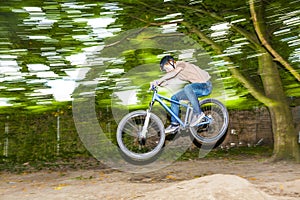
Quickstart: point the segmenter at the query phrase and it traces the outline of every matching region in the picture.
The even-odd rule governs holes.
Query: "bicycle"
[[[198,142],[202,144],[214,145],[225,135],[228,127],[229,117],[226,107],[218,100],[211,98],[207,98],[199,101],[200,106],[205,115],[205,116],[200,123],[193,127],[189,125],[193,111],[192,106],[188,103],[179,102],[158,94],[157,86],[150,89],[153,91],[152,99],[147,110],[140,110],[131,112],[122,118],[118,126],[116,135],[118,144],[121,152],[131,159],[138,161],[143,161],[151,159],[160,153],[164,145],[166,136],[162,120],[155,114],[151,112],[155,102],[159,102],[162,107],[172,116],[176,118],[180,125],[180,130],[189,129],[192,137]],[[184,120],[174,114],[172,110],[168,107],[164,101],[175,103],[186,109]]]

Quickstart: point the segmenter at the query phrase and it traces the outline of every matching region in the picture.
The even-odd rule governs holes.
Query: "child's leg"
[[[184,100],[188,100],[187,95],[186,97],[185,93],[183,89],[181,90],[172,96],[171,99],[177,101]],[[174,103],[171,103],[171,109],[177,117],[178,115],[179,117],[179,112],[180,108],[178,104]],[[176,124],[174,123],[179,123],[172,115],[171,117],[171,123]]]

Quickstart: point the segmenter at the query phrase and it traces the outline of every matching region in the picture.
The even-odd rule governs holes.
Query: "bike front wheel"
[[[205,117],[202,122],[199,126],[191,127],[190,128],[191,133],[194,138],[195,138],[197,142],[199,142],[203,144],[215,144],[226,134],[228,126],[229,120],[229,115],[227,110],[225,106],[219,101],[215,99],[205,99],[199,102],[201,109],[205,114]]]
[[[141,138],[141,135],[143,128],[144,123],[146,119],[147,111],[135,111],[126,115],[120,122],[118,126],[116,135],[118,144],[121,151],[128,157],[134,160],[141,161],[148,160],[156,156],[161,150],[163,146],[165,141],[165,137],[164,126],[162,122],[159,117],[152,113],[150,113],[149,125],[147,129],[146,138]]]

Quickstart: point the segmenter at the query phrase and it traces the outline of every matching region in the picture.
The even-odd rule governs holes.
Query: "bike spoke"
[[[132,118],[130,121],[129,120],[127,124],[131,126],[135,131],[139,131],[138,126],[136,123],[137,122],[132,121],[134,120]]]
[[[146,113],[142,114],[142,113],[135,112],[138,114],[134,114],[122,123],[121,122],[122,127],[120,128],[119,137],[118,143],[121,142],[122,146],[121,145],[123,152],[128,152],[128,155],[140,157],[140,155],[147,153],[147,155],[156,154],[161,148],[164,143],[164,136],[161,132],[163,129],[163,125],[158,117],[157,117],[152,114],[150,116],[148,127],[147,126],[146,138],[139,138],[142,136],[140,135],[144,125]]]
[[[123,130],[123,134],[127,134],[133,137],[137,137],[138,135],[137,136],[138,131],[132,131],[132,130],[128,128],[124,128]]]
[[[205,143],[214,143],[218,141],[226,132],[226,131],[228,124],[228,114],[226,108],[219,101],[212,99],[207,99],[203,101],[202,100],[201,107],[202,111],[204,112],[207,117],[210,117],[209,123],[203,123],[201,124],[197,127],[191,128],[192,133],[195,138],[199,141]]]

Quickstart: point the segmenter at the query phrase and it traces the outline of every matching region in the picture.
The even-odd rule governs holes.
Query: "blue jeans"
[[[212,85],[210,81],[209,81],[205,83],[192,83],[187,85],[182,89],[171,97],[171,99],[177,101],[184,100],[188,100],[192,105],[194,114],[199,114],[202,112],[200,107],[198,97],[205,96],[209,95],[211,93],[212,89]],[[179,109],[180,109],[179,105],[175,103],[171,103],[171,109],[174,113],[175,115],[179,116]],[[178,123],[176,119],[173,117],[171,117],[171,123]]]

